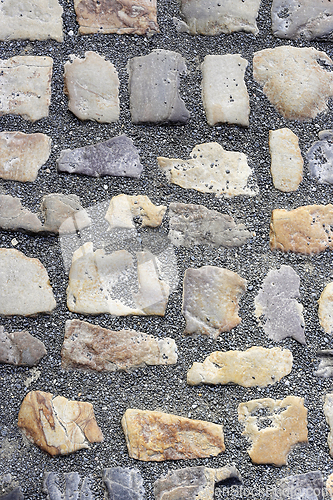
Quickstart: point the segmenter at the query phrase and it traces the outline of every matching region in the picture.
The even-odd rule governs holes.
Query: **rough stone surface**
[[[52,57],[36,56],[17,56],[7,60],[0,60],[0,116],[8,114],[20,115],[25,119],[33,122],[48,116],[51,97],[51,82],[53,63]]]
[[[307,158],[309,165],[310,175],[321,184],[333,184],[333,130],[325,130],[320,132],[319,133],[319,141],[315,142],[307,152]]]
[[[135,227],[134,218],[138,219],[142,227],[150,227],[155,228],[161,225],[163,217],[164,217],[167,207],[163,205],[157,206],[153,204],[147,196],[143,195],[133,196],[121,194],[112,198],[105,217],[109,224],[111,229],[117,228],[134,229]]]
[[[323,500],[323,479],[321,471],[315,471],[304,474],[286,477],[278,482],[274,491],[271,497],[272,500]]]
[[[186,108],[184,102],[179,95],[180,76],[186,74],[186,67],[185,60],[179,53],[161,49],[155,49],[150,54],[129,59],[127,66],[129,77],[130,109],[133,123],[155,122],[159,123],[168,122],[185,123],[189,121],[190,113]]]
[[[24,500],[24,497],[20,488],[21,487],[18,487],[13,490],[5,494],[0,496],[0,500]]]
[[[105,500],[145,500],[145,491],[142,478],[139,470],[135,469],[116,467],[103,469],[103,480],[106,491],[106,496]]]
[[[174,340],[167,337],[160,340],[150,335],[130,330],[112,331],[93,324],[77,320],[67,320],[65,328],[65,337],[61,353],[63,369],[87,369],[99,371],[107,371],[126,370],[147,365],[162,365],[175,364],[177,360],[177,347]]]
[[[212,423],[198,420],[194,420],[170,414],[154,411],[145,411],[133,409],[127,409],[122,419],[122,425],[125,436],[129,454],[131,458],[144,461],[184,460],[216,456],[225,450],[224,441],[223,429],[222,425]]]
[[[275,188],[284,192],[289,192],[296,191],[303,178],[303,160],[299,146],[298,137],[289,128],[284,128],[282,129],[269,131],[269,144],[271,159],[271,172]]]
[[[319,320],[322,327],[326,333],[333,334],[333,282],[330,282],[325,288],[322,293],[318,302],[319,306],[318,310]]]
[[[71,401],[61,396],[54,397],[53,394],[40,391],[31,391],[25,397],[20,408],[18,419],[18,425],[26,437],[35,444],[52,456],[68,454],[84,448],[89,448],[89,443],[100,442],[103,440],[103,435],[96,422],[92,404],[84,402]]]
[[[186,321],[185,334],[201,334],[206,335],[212,338],[217,338],[220,333],[229,331],[240,323],[241,319],[238,315],[238,300],[244,292],[246,288],[246,281],[237,274],[226,269],[213,266],[204,266],[198,269],[191,268],[186,270],[184,279],[183,290],[183,304],[182,311]]]
[[[157,158],[159,166],[165,174],[169,182],[180,186],[186,189],[194,189],[203,193],[214,193],[218,196],[222,196],[231,197],[241,195],[255,196],[258,192],[257,187],[249,187],[249,180],[253,173],[247,162],[247,159],[244,153],[226,151],[220,144],[214,142],[197,145],[192,151],[189,160],[176,159],[172,159],[161,157]]]
[[[328,443],[330,454],[333,458],[333,395],[332,393],[330,394],[326,394],[324,406],[323,408],[326,419],[327,422],[330,428],[330,432],[329,432],[327,441]]]
[[[317,352],[317,357],[319,358],[320,362],[317,371],[314,372],[314,375],[326,378],[333,377],[333,350],[323,350]]]
[[[238,420],[244,424],[245,429],[243,434],[251,441],[252,445],[248,452],[252,461],[257,464],[272,464],[276,466],[286,465],[288,455],[297,443],[308,443],[307,418],[307,410],[304,406],[304,399],[296,396],[288,396],[282,400],[274,400],[270,398],[260,399],[250,401],[240,404],[238,408]]]
[[[333,247],[333,232],[331,228],[333,227],[333,205],[311,205],[299,207],[293,210],[277,209],[272,211],[270,227],[270,246],[271,250],[279,250],[285,252],[290,251],[307,255],[316,254]]]
[[[87,51],[83,59],[74,57],[64,65],[64,80],[65,82],[64,91],[69,97],[68,109],[82,120],[94,120],[101,123],[108,123],[115,122],[119,119],[120,107],[118,94],[119,88],[119,81],[117,72],[114,65],[95,52]]]
[[[218,351],[211,354],[201,363],[195,362],[187,374],[187,382],[189,385],[210,384],[237,384],[246,387],[258,386],[263,387],[276,383],[291,372],[292,368],[293,358],[291,351],[278,348],[267,349],[255,346],[245,351],[232,351],[224,352]]]
[[[333,75],[331,71],[333,62],[325,52],[321,52],[313,48],[299,48],[288,46],[282,46],[272,49],[265,49],[254,54],[253,63],[253,69],[254,79],[263,86],[263,91],[271,103],[284,118],[292,120],[308,120],[314,118],[320,113],[327,109],[327,101],[333,94]]]
[[[124,135],[112,138],[107,141],[72,150],[63,150],[57,162],[57,168],[59,172],[63,172],[81,174],[96,177],[104,176],[108,175],[113,176],[119,176],[139,178],[143,170],[143,166],[140,162],[139,154],[131,139]]]
[[[295,299],[301,296],[299,292],[300,281],[299,276],[290,266],[282,265],[279,270],[271,270],[264,279],[262,287],[255,299],[255,314],[268,337],[273,340],[280,341],[287,337],[291,337],[302,344],[306,344],[304,335],[305,325],[303,315],[303,306]]]
[[[19,315],[28,316],[43,312],[49,313],[57,306],[54,298],[47,271],[38,259],[26,257],[23,253],[15,249],[0,248],[0,315]]]
[[[4,327],[0,325],[0,363],[6,363],[18,366],[35,366],[47,353],[43,342],[29,334],[27,331],[9,333],[5,332]]]
[[[95,500],[95,497],[92,492],[89,483],[89,477],[84,478],[81,485],[81,476],[76,472],[65,473],[61,475],[53,472],[47,472],[44,474],[43,489],[47,496],[47,500]],[[59,485],[61,476],[63,478],[62,482],[64,483],[63,494]]]
[[[326,487],[327,491],[328,492],[331,499],[333,498],[333,474],[330,474],[327,479],[326,483]]]
[[[21,201],[19,198],[15,198],[9,195],[0,195],[0,228],[4,230],[17,231],[22,231],[34,233],[42,232],[42,224],[37,215],[22,207]]]
[[[206,55],[201,66],[203,79],[202,80],[202,97],[207,119],[209,125],[213,126],[219,123],[226,123],[235,124],[243,126],[249,126],[249,118],[250,110],[248,94],[244,79],[245,71],[248,65],[247,60],[243,58],[238,54],[228,54],[224,55]]]

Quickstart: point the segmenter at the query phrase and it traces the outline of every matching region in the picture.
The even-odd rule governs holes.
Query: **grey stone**
[[[333,350],[323,350],[317,352],[317,358],[318,356],[320,362],[317,371],[314,372],[315,375],[319,377],[330,378],[328,377],[333,377]]]
[[[24,497],[20,488],[21,487],[18,487],[13,490],[5,494],[0,496],[0,500],[24,500]]]
[[[93,495],[89,485],[89,477],[84,478],[81,485],[81,476],[76,472],[66,473],[62,474],[64,483],[63,493],[60,488],[59,483],[61,475],[53,472],[46,472],[44,475],[43,490],[47,495],[47,500],[94,500],[94,495]]]
[[[319,141],[315,142],[307,152],[307,158],[309,165],[310,174],[318,183],[333,184],[333,130],[324,130],[319,133]]]
[[[116,467],[103,469],[103,481],[105,486],[106,492],[105,500],[145,500],[145,490],[143,486],[143,480],[139,470],[135,469]]]
[[[130,109],[133,123],[155,122],[159,123],[170,122],[187,123],[190,117],[190,112],[186,109],[184,101],[180,98],[179,93],[180,75],[186,74],[186,66],[184,58],[178,53],[171,51],[160,49],[155,49],[150,54],[129,59],[127,67],[129,75]]]
[[[328,444],[331,457],[333,457],[333,393],[329,393],[331,394],[326,394],[323,409],[326,419],[327,424],[329,425],[330,431],[328,435],[327,442]]]
[[[279,481],[276,486],[271,497],[271,500],[322,500],[323,496],[322,494],[324,487],[322,473],[319,471],[314,471],[303,474],[286,477]]]
[[[47,354],[44,344],[38,339],[29,334],[27,331],[8,333],[4,331],[4,327],[0,325],[0,363],[6,363],[18,366],[33,366],[37,365],[41,358]]]
[[[135,147],[132,140],[125,135],[112,138],[107,141],[84,147],[72,150],[63,150],[57,162],[57,166],[58,172],[63,172],[87,175],[94,177],[107,176],[105,175],[139,178],[143,170],[143,166],[140,162],[138,151]]]
[[[42,229],[42,224],[37,215],[22,207],[21,201],[19,198],[15,198],[9,195],[0,195],[0,226],[2,230],[21,231],[36,233],[40,232]]]

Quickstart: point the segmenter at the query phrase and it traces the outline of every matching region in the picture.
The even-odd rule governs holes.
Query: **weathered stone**
[[[318,302],[319,304],[318,312],[320,324],[326,333],[333,334],[333,282],[330,282],[325,288],[322,293]]]
[[[332,40],[333,24],[333,8],[331,0],[273,0],[271,13],[272,21],[272,30],[274,35],[280,38],[295,39],[300,38],[310,40],[318,38]]]
[[[114,500],[145,500],[145,490],[143,484],[143,480],[139,470],[135,469],[116,467],[103,469],[103,480],[106,491],[105,499]]]
[[[327,479],[326,483],[326,487],[327,491],[328,492],[331,499],[333,498],[333,474],[330,474]]]
[[[270,225],[270,246],[271,250],[279,250],[285,252],[291,251],[308,255],[311,254],[316,254],[333,247],[333,232],[331,228],[333,227],[333,205],[314,205],[302,206],[290,211],[282,209],[273,210]]]
[[[25,182],[32,182],[37,178],[38,170],[48,160],[51,150],[51,138],[46,135],[40,133],[30,134],[26,134],[19,132],[7,132],[0,132],[0,177],[4,179]]]
[[[319,358],[320,362],[317,371],[314,372],[314,375],[326,378],[333,377],[333,350],[323,350],[317,352],[317,357]]]
[[[184,279],[183,290],[183,302],[182,311],[186,321],[185,334],[201,334],[216,338],[223,332],[229,331],[240,323],[241,319],[238,315],[238,301],[240,297],[244,292],[246,288],[246,281],[242,279],[239,275],[226,269],[213,266],[204,266],[198,269],[191,268],[186,270]]]
[[[84,448],[89,448],[89,443],[100,442],[103,440],[103,435],[96,422],[92,405],[86,402],[70,401],[64,397],[60,396],[53,397],[53,394],[40,391],[31,391],[25,397],[20,408],[18,419],[18,425],[26,437],[35,444],[52,456],[68,454]]]
[[[279,481],[274,489],[270,500],[323,500],[323,482],[322,473],[318,471],[292,476],[286,477]]]
[[[327,440],[330,452],[330,454],[333,458],[333,393],[329,394],[326,394],[324,406],[323,408],[326,419],[327,422],[330,428],[330,431],[328,435],[328,439]]]
[[[305,325],[303,315],[303,306],[296,300],[300,295],[299,291],[300,281],[299,276],[290,266],[282,265],[279,270],[271,270],[264,279],[262,287],[255,299],[255,314],[268,337],[276,341],[280,341],[287,337],[291,337],[302,344],[306,344],[304,335]]]
[[[5,494],[0,496],[0,500],[24,500],[24,496],[23,495],[20,487],[18,487],[13,490]]]
[[[64,65],[64,92],[68,95],[69,99],[68,107],[70,111],[82,120],[94,120],[101,123],[109,123],[118,121],[120,112],[119,95],[119,81],[117,72],[114,65],[95,52],[87,51],[83,59],[74,57]]]
[[[20,115],[27,120],[35,121],[48,116],[51,97],[51,79],[52,75],[53,59],[49,57],[39,56],[17,56],[7,60],[0,60],[0,116],[11,114]]]
[[[245,387],[250,387],[257,386],[264,387],[276,383],[291,372],[292,368],[293,358],[291,351],[278,348],[267,349],[255,346],[245,351],[232,351],[224,352],[218,351],[211,354],[201,363],[195,362],[187,374],[187,382],[189,385],[210,384],[220,384],[224,385],[229,383],[241,385]]]
[[[315,142],[307,152],[307,158],[309,165],[310,174],[312,178],[316,179],[319,184],[333,184],[333,130],[325,130],[320,132],[319,133],[319,141]]]
[[[174,500],[178,499],[185,500],[214,500],[214,495],[215,485],[227,480],[235,480],[242,482],[240,474],[235,466],[226,466],[217,469],[213,469],[202,466],[190,467],[182,469],[170,471],[167,475],[160,478],[154,484],[154,494],[156,500]]]
[[[49,313],[57,306],[54,298],[47,271],[38,259],[26,257],[23,253],[15,249],[0,248],[0,315],[21,315],[28,316],[43,312]]]
[[[57,0],[21,0],[19,3],[14,0],[2,0],[0,7],[0,40],[4,41],[21,39],[40,40],[54,39],[59,42],[63,42],[62,19],[63,10]]]
[[[274,187],[279,190],[285,192],[289,192],[296,191],[303,178],[303,160],[299,146],[298,137],[288,128],[269,131],[269,146],[271,158],[271,172],[273,179]]]
[[[163,205],[157,206],[152,203],[148,197],[143,195],[133,196],[121,194],[112,198],[108,209],[105,218],[108,222],[110,226],[110,229],[119,228],[131,229],[135,228],[134,218],[138,218],[142,227],[150,227],[155,228],[161,225],[167,207]]]
[[[258,192],[257,187],[249,187],[249,178],[254,174],[248,165],[246,156],[243,153],[226,151],[220,144],[215,142],[197,145],[192,151],[189,160],[176,159],[172,159],[161,157],[157,158],[159,166],[165,174],[169,182],[180,186],[186,189],[194,189],[200,192],[207,193],[214,193],[218,196],[222,196],[231,197],[241,195],[255,196]]]
[[[64,483],[64,489],[62,494],[59,484],[61,475],[53,472],[47,472],[44,474],[43,487],[43,492],[47,494],[47,500],[93,500],[96,498],[92,493],[89,483],[89,476],[85,478],[81,481],[80,475],[76,472],[64,473],[62,482]]]
[[[288,396],[282,400],[274,400],[269,398],[253,400],[240,404],[238,408],[238,420],[246,426],[243,434],[252,442],[252,446],[248,451],[252,461],[257,464],[272,464],[278,466],[286,465],[289,452],[294,448],[297,443],[305,443],[308,441],[307,420],[307,410],[304,406],[304,399],[296,396]]]
[[[253,72],[255,80],[263,86],[263,91],[271,103],[284,118],[292,120],[308,120],[314,118],[320,113],[327,109],[327,101],[333,94],[333,75],[331,71],[333,62],[324,52],[320,52],[313,48],[299,48],[288,46],[282,46],[272,49],[265,49],[254,54],[253,63]]]
[[[173,122],[186,123],[190,117],[190,112],[186,109],[184,101],[180,98],[179,93],[180,76],[186,73],[186,66],[184,58],[179,54],[175,52],[161,49],[156,49],[146,56],[140,56],[129,59],[127,67],[129,76],[130,109],[133,123],[155,122],[159,123],[168,122]]]
[[[212,423],[198,420],[194,420],[174,415],[156,411],[145,411],[133,409],[127,409],[122,419],[122,425],[125,436],[129,454],[131,458],[144,461],[158,461],[203,458],[217,455],[225,451],[223,429],[222,425]]]
[[[6,363],[18,366],[32,366],[37,365],[41,358],[47,354],[44,344],[38,339],[29,334],[27,331],[8,333],[4,331],[4,327],[0,325],[0,363]]]
[[[245,126],[249,126],[249,119],[250,109],[248,92],[244,80],[245,70],[248,66],[248,62],[238,54],[228,54],[224,55],[206,55],[201,66],[203,79],[202,80],[202,97],[207,119],[209,125],[213,126],[219,123],[227,123]]]
[[[21,231],[37,233],[42,231],[42,224],[37,215],[22,207],[21,201],[19,198],[15,198],[9,195],[0,195],[0,228],[4,230]]]
[[[181,15],[183,21],[174,18],[174,22],[178,30],[182,32],[186,32],[191,34],[216,35],[223,33],[229,33],[243,31],[249,33],[257,34],[258,30],[256,22],[260,4],[260,0],[224,0],[221,2],[214,0],[181,0]]]
[[[147,365],[162,365],[175,364],[177,360],[177,347],[175,341],[168,337],[161,339],[142,333],[131,330],[112,331],[93,324],[77,320],[67,320],[65,328],[65,337],[61,353],[63,369],[89,369],[99,371],[107,371],[126,370]]]
[[[57,162],[57,168],[59,172],[75,173],[97,177],[109,175],[139,178],[143,169],[143,165],[141,164],[138,152],[134,145],[132,140],[125,135],[121,135],[100,143],[72,150],[63,150]]]

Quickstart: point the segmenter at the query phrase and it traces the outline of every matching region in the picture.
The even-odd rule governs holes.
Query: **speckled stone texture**
[[[0,363],[5,363],[20,366],[29,366],[29,367],[37,365],[42,358],[47,354],[45,347],[42,341],[32,336],[29,332],[25,331],[9,333],[5,331],[3,326],[0,326]]]
[[[11,491],[5,494],[0,496],[0,500],[24,500],[24,497],[20,488],[19,486]]]
[[[58,474],[53,472],[47,472],[44,474],[43,489],[47,496],[47,500],[95,500],[95,495],[91,492],[89,477],[84,478],[81,482],[81,476],[76,472],[71,472],[62,474]],[[64,485],[62,489],[60,485],[61,481]]]
[[[285,192],[292,192],[297,190],[303,178],[303,160],[299,145],[298,137],[288,128],[273,130],[269,130],[269,146],[271,158],[271,172],[273,179],[274,187],[279,190]]]
[[[309,165],[310,175],[321,184],[333,184],[333,130],[325,130],[320,132],[319,133],[319,141],[315,142],[307,152],[307,158]]]
[[[287,477],[277,482],[276,488],[271,497],[271,500],[323,500],[323,495],[324,487],[322,473],[318,470],[313,472],[309,472],[305,474],[301,474]]]
[[[112,467],[103,470],[103,481],[106,491],[105,496],[105,500],[145,500],[145,490],[143,484],[143,480],[139,470],[137,469],[131,468]]]

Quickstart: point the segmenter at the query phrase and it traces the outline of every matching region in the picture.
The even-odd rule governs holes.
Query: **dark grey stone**
[[[330,378],[328,377],[333,377],[333,350],[323,350],[317,352],[317,358],[318,356],[320,362],[317,371],[314,372],[315,375],[319,377]]]
[[[0,326],[0,363],[6,363],[18,366],[35,366],[47,353],[44,344],[38,339],[34,337],[25,331],[20,332],[8,333],[4,332],[4,327]]]
[[[43,490],[47,495],[47,500],[95,500],[89,485],[89,477],[84,478],[80,487],[81,479],[80,475],[76,472],[66,473],[62,475],[65,483],[63,492],[61,492],[59,485],[59,474],[48,472],[44,474]]]
[[[118,467],[103,469],[103,480],[107,494],[106,499],[115,500],[144,500],[145,496],[145,491],[143,485],[143,480],[139,471],[140,470]]]
[[[307,153],[307,158],[309,165],[310,175],[318,181],[318,183],[333,184],[333,130],[324,130],[319,133],[320,140],[314,143]]]
[[[1,496],[0,495],[0,500],[24,500],[24,497],[19,487],[18,487],[13,490],[12,491]]]
[[[323,500],[323,479],[320,471],[316,471],[300,475],[290,476],[279,481],[276,486],[271,497],[272,500]]]

